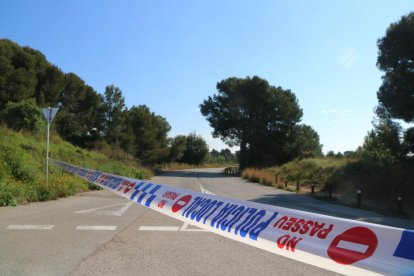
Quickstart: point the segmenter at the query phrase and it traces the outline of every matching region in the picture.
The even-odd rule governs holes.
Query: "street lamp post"
[[[49,148],[49,143],[50,129],[50,125],[53,119],[58,111],[58,108],[53,108],[50,107],[42,109],[44,116],[47,122],[47,133],[46,152],[46,166],[45,170],[46,182],[46,186],[48,186],[48,168]]]

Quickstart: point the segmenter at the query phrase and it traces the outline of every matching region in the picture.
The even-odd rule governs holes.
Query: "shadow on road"
[[[342,205],[334,204],[319,200],[303,195],[298,195],[294,193],[289,193],[285,194],[271,194],[263,195],[257,198],[251,199],[249,201],[282,207],[298,210],[315,213],[337,217],[373,223],[409,229],[414,229],[414,221],[403,219],[395,217],[390,217],[379,214],[375,212],[361,209],[357,209]]]
[[[193,177],[206,178],[221,178],[226,177],[222,170],[217,169],[216,171],[206,172],[207,171],[199,172],[190,170],[170,171],[163,172],[162,174],[158,175],[159,176],[164,177],[162,176],[169,177],[175,177],[179,178],[186,177],[195,178]]]

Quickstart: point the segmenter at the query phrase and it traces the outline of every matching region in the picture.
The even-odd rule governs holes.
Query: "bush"
[[[17,205],[17,201],[11,190],[3,186],[6,186],[1,184],[0,185],[0,206],[15,206]],[[2,186],[5,188],[1,188]]]
[[[2,123],[4,123],[10,128],[16,131],[25,130],[31,131],[37,133],[45,129],[45,121],[43,117],[42,112],[37,108],[34,98],[29,100],[24,100],[16,103],[12,102],[7,103],[5,108],[0,114],[2,119]]]

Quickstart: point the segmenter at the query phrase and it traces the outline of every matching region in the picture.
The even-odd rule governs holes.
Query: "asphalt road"
[[[252,247],[191,226],[130,202],[106,191],[95,191],[80,194],[76,196],[49,202],[28,204],[24,206],[0,208],[0,275],[142,275],[147,274],[158,275],[336,275],[319,267],[308,265],[267,252]],[[413,222],[389,218],[370,212],[326,203],[273,188],[247,182],[237,177],[224,177],[217,168],[174,172],[155,177],[152,181],[186,189],[213,193],[218,195],[276,205],[280,206],[413,229]]]

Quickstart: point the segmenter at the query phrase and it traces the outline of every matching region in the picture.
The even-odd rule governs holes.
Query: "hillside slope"
[[[30,202],[49,200],[72,195],[76,193],[90,189],[94,189],[95,187],[80,179],[63,172],[58,168],[53,166],[49,166],[49,183],[46,187],[45,178],[45,166],[46,144],[44,134],[38,135],[28,132],[14,132],[0,125],[0,206],[23,204]],[[96,169],[112,173],[140,179],[149,178],[153,175],[150,170],[138,167],[132,158],[125,156],[123,162],[111,160],[106,155],[91,151],[83,150],[64,141],[56,135],[52,134],[50,144],[50,157],[77,165]]]

